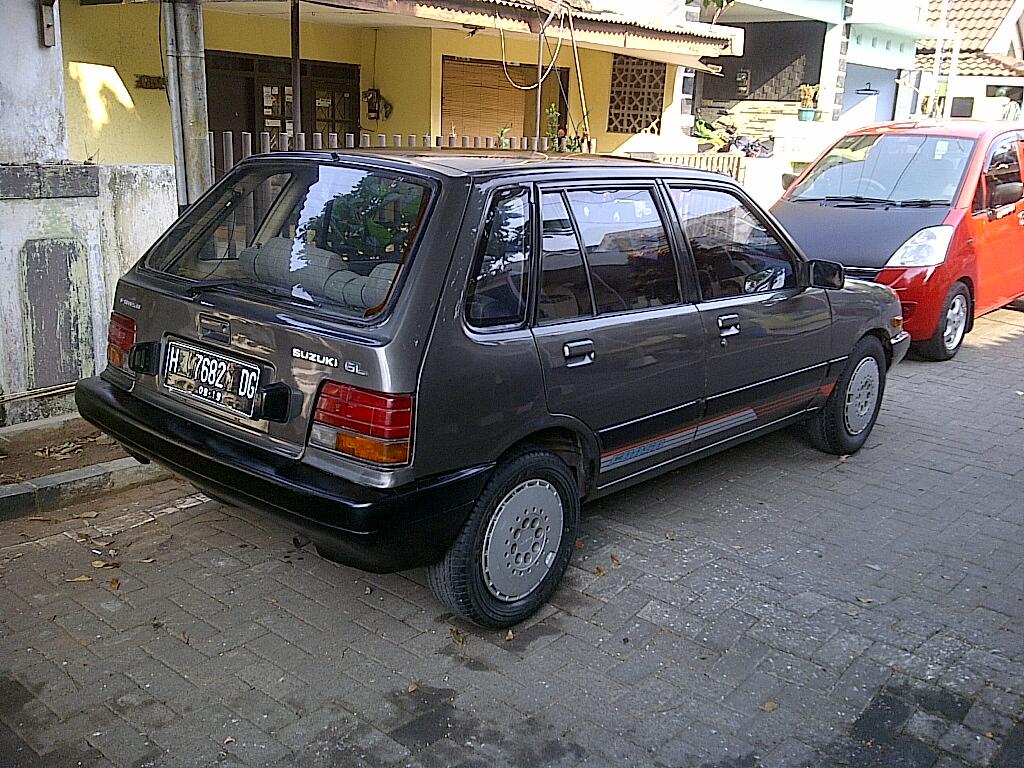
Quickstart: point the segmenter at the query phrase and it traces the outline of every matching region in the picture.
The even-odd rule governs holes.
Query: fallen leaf
[[[147,564],[155,562],[155,558],[145,558],[147,559],[143,559],[136,561],[138,562]]]
[[[621,566],[621,560],[616,554],[610,554],[610,560],[611,564],[615,567]]]
[[[48,619],[49,623],[53,623],[56,621],[57,617],[57,615],[53,615]]]
[[[120,584],[120,580],[115,577],[110,579],[109,584],[111,588],[116,591],[119,590]]]
[[[223,745],[229,745],[234,744],[236,743],[236,739],[232,737],[228,736],[230,737],[226,737],[223,741]]]
[[[185,631],[181,631],[179,635],[179,639],[187,645],[190,644],[190,639],[189,634]]]
[[[372,594],[372,588],[369,586],[368,585],[365,589],[365,594],[368,595]]]
[[[417,691],[418,687],[417,683],[413,682],[414,683],[410,683],[406,690],[406,693],[411,694]]]
[[[38,516],[27,517],[27,521],[42,522],[53,522],[54,518]]]
[[[108,547],[114,543],[112,539],[104,541],[99,539],[95,539],[91,541],[94,544],[101,547]]]
[[[841,462],[845,462],[849,457],[849,455],[840,455],[839,457],[839,461]]]
[[[512,629],[509,629],[506,634],[505,639],[506,641],[510,641],[514,640],[515,635]]]
[[[92,560],[92,567],[99,569],[113,569],[120,568],[120,563],[116,561]]]
[[[762,710],[768,713],[774,712],[779,708],[779,704],[776,702],[771,700],[767,700],[761,707]]]
[[[872,603],[875,601],[871,598],[858,596],[856,599],[859,603],[867,605]]]
[[[989,739],[993,739],[995,734],[991,731],[986,731],[984,735]]]
[[[98,516],[99,513],[95,511],[86,512],[80,513],[73,515],[73,519],[92,519]]]
[[[81,575],[76,577],[64,580],[67,582],[85,582],[92,581],[92,577],[87,575]]]
[[[579,550],[580,550],[584,549],[585,545],[585,543],[583,539],[577,539],[575,543],[575,548]]]
[[[465,633],[461,632],[458,628],[453,626],[454,627],[450,627],[450,633],[452,641],[456,644],[460,646],[464,645],[466,641],[466,637]]]
[[[599,577],[603,576],[606,572],[604,568],[598,566],[593,569],[593,573]]]
[[[675,533],[671,531],[670,531],[665,534],[665,538],[670,541],[675,539]]]

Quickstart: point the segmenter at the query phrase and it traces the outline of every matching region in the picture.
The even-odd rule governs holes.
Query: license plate
[[[171,390],[186,396],[251,418],[254,412],[256,396],[259,388],[261,370],[258,366],[228,357],[212,351],[175,341],[170,341],[166,349],[163,382]]]

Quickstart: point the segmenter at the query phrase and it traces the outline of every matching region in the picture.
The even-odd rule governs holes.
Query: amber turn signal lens
[[[123,350],[111,344],[107,348],[107,360],[108,364],[117,368],[123,369],[127,367],[126,362],[126,354]]]
[[[898,332],[902,330],[904,321],[904,318],[901,316],[896,316],[890,319],[890,323],[891,327]]]
[[[403,464],[409,461],[409,441],[386,442],[346,432],[338,431],[335,438],[335,450],[354,457],[380,464]]]

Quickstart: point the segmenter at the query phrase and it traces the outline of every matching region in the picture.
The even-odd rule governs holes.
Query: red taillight
[[[136,340],[136,323],[134,319],[116,312],[112,312],[108,328],[107,360],[109,364],[122,369],[127,369],[128,355]]]
[[[333,382],[326,382],[322,388],[316,405],[311,441],[315,445],[380,464],[403,464],[409,461],[412,426],[413,396],[406,394],[385,394]]]

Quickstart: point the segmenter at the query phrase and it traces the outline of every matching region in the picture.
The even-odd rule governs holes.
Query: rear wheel
[[[843,455],[855,453],[864,445],[876,421],[884,391],[886,367],[885,355],[880,341],[875,336],[866,336],[858,342],[849,356],[847,366],[823,407],[817,413],[809,426],[812,440],[819,449],[832,454]]]
[[[919,345],[919,350],[923,356],[935,361],[945,361],[955,357],[964,340],[972,311],[970,294],[963,282],[956,282],[951,288],[944,304],[934,336]]]
[[[437,599],[449,609],[465,619],[485,627],[507,627],[523,621],[543,605],[557,587],[569,562],[579,527],[580,501],[577,487],[571,470],[554,454],[538,451],[520,454],[501,463],[479,497],[463,529],[442,560],[428,568],[428,582]]]

